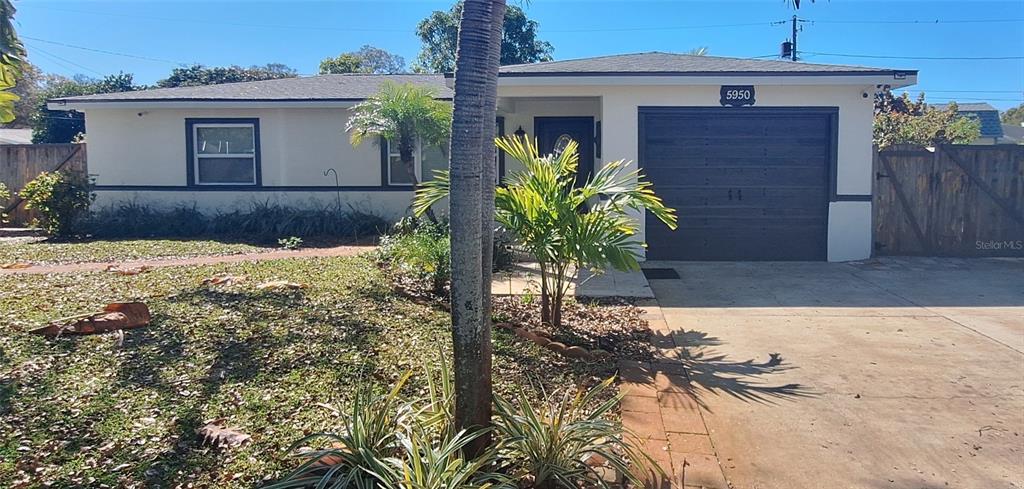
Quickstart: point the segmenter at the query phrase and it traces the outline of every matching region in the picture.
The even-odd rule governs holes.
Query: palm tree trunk
[[[455,403],[455,423],[458,430],[484,427],[490,424],[492,401],[491,364],[491,347],[483,310],[481,210],[482,139],[485,133],[485,114],[494,112],[485,110],[490,78],[497,78],[496,70],[491,70],[489,60],[491,36],[491,0],[466,0],[458,32],[451,139],[450,176],[451,265],[452,271],[451,301],[454,351]],[[490,443],[490,437],[479,437],[467,449],[468,454],[473,455],[483,452]]]
[[[483,125],[481,143],[481,158],[483,170],[481,174],[481,204],[480,208],[481,224],[481,285],[482,311],[481,340],[486,350],[486,356],[482,360],[487,363],[487,372],[491,370],[491,331],[492,307],[491,294],[492,290],[494,221],[495,203],[495,181],[497,173],[494,142],[497,101],[497,74],[500,64],[500,56],[505,6],[505,0],[491,0],[491,11],[490,36],[487,54],[488,73],[483,110],[484,114],[480,120]]]

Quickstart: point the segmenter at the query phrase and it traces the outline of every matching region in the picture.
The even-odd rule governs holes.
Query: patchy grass
[[[153,239],[66,241],[41,240],[42,239],[16,239],[0,240],[0,263],[25,262],[49,264],[118,261],[159,258],[180,258],[200,256],[225,255],[267,251],[275,248],[249,244],[197,239],[193,240]]]
[[[277,478],[296,465],[285,451],[294,440],[312,432],[337,430],[341,423],[332,408],[343,410],[356,385],[370,381],[387,385],[406,370],[437,362],[442,350],[450,357],[449,321],[444,310],[394,296],[380,270],[364,257],[319,259],[298,259],[208,266],[162,268],[130,277],[101,273],[0,276],[0,487],[104,487],[253,487]],[[613,373],[613,362],[582,362],[561,357],[498,329],[494,330],[495,390],[513,396],[516,385],[531,385],[530,391],[592,383]],[[150,326],[126,332],[120,347],[112,334],[48,340],[26,334],[24,330],[53,318],[98,308],[107,302],[138,299],[148,303],[155,318]],[[224,449],[205,446],[194,431],[208,420],[218,419],[252,436],[250,444]],[[254,286],[269,279],[308,283],[308,289],[286,292],[259,292]],[[246,276],[246,282],[214,288],[201,285],[202,279],[220,272]],[[413,378],[409,389],[422,389],[423,379]]]

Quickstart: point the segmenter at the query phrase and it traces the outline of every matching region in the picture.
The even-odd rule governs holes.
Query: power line
[[[963,24],[986,23],[1015,23],[1024,22],[1024,19],[977,19],[955,20],[943,20],[939,19],[929,20],[826,20],[800,19],[799,22],[812,23],[839,24],[913,24],[924,25],[947,24]]]
[[[805,54],[840,57],[859,58],[882,59],[924,60],[1017,60],[1024,59],[1024,56],[990,56],[968,57],[942,56],[897,56],[875,55],[837,53],[813,52],[809,51],[800,51]]]
[[[926,97],[927,99],[936,100],[950,100],[955,101],[959,100],[978,101],[997,101],[1020,102],[1024,102],[1024,98],[1013,99],[1003,98],[989,98],[967,97]],[[908,93],[908,95],[915,95],[909,90],[905,89],[901,91]]]
[[[104,74],[98,71],[63,57],[57,55],[44,50],[38,47],[28,43],[25,44],[34,51],[38,52],[65,66],[71,65],[91,72],[100,76],[104,76]]]
[[[177,65],[188,65],[193,63],[188,63],[152,57],[123,53],[88,47],[70,44],[61,42],[31,37],[32,36],[20,35],[21,38],[70,48],[111,55],[151,61],[167,63]]]
[[[1016,90],[931,90],[921,88],[923,89],[914,89],[922,91],[937,93],[1010,93],[1019,94],[1024,93],[1024,89]]]
[[[747,27],[762,26],[770,26],[782,24],[789,22],[788,20],[782,20],[778,21],[773,21],[727,24],[701,25],[661,26],[633,27],[609,28],[566,29],[544,29],[543,33],[576,33],[599,32],[617,32],[640,31],[677,30],[715,28]]]

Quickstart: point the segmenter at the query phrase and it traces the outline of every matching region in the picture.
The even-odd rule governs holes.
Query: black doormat
[[[642,268],[642,271],[645,277],[650,280],[655,279],[680,279],[680,277],[675,269],[671,268]]]

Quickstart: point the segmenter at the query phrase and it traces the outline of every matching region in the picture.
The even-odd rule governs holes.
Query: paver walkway
[[[671,330],[656,300],[640,304],[651,330],[655,356],[653,362],[620,361],[620,388],[624,395],[621,405],[623,426],[641,439],[645,451],[662,470],[667,478],[660,475],[654,470],[647,470],[647,487],[660,489],[691,488],[729,489],[701,411],[701,406],[692,391],[686,367],[680,359],[687,357],[686,348],[680,331]]]
[[[135,268],[143,266],[152,268],[161,267],[217,264],[272,260],[290,258],[300,258],[353,256],[373,249],[375,246],[340,246],[325,248],[307,248],[296,250],[285,250],[227,255],[219,255],[184,258],[174,258],[134,260],[118,262],[113,261],[103,262],[91,262],[45,265],[33,265],[27,268],[15,269],[0,269],[0,275],[7,274],[33,274],[68,273],[94,271],[101,271],[112,265],[116,265],[120,268]]]

